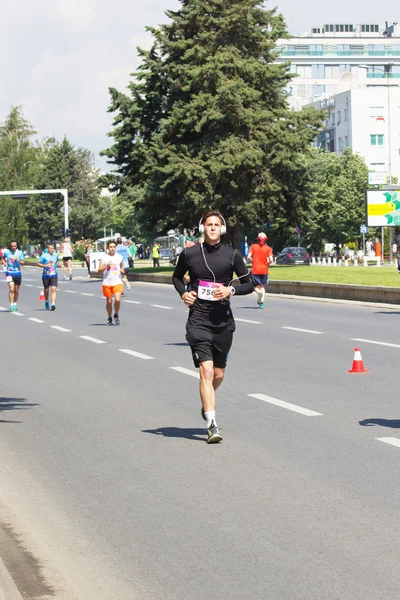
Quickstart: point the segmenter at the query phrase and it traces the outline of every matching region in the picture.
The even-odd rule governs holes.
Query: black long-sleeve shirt
[[[181,296],[185,293],[184,274],[189,272],[192,289],[197,293],[200,280],[220,283],[227,287],[238,281],[241,285],[235,286],[235,295],[243,295],[250,294],[254,288],[251,276],[239,252],[220,243],[213,246],[205,243],[202,245],[198,244],[186,249],[181,253],[172,278],[175,288]],[[197,298],[190,310],[189,318],[196,317],[212,326],[221,327],[230,322],[233,318],[230,308],[229,299],[218,301],[210,301]]]

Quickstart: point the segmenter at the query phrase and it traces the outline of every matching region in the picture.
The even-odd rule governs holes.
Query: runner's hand
[[[217,288],[214,294],[214,298],[216,298],[220,300],[230,297],[231,295],[230,289],[228,287],[224,286],[223,287],[222,283],[218,289]]]
[[[197,293],[193,291],[189,292],[185,292],[182,296],[182,300],[183,299],[185,304],[189,306],[192,306],[194,303],[196,299],[197,295]]]

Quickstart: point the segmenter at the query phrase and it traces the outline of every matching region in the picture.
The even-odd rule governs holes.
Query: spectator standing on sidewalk
[[[397,268],[400,275],[400,230],[399,226],[396,230],[394,240],[392,247],[393,253],[397,255]]]
[[[153,268],[161,266],[160,265],[159,261],[160,257],[160,248],[159,244],[155,243],[154,243],[152,251],[153,264]]]

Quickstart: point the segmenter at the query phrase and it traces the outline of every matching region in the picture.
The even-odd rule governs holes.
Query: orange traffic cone
[[[352,367],[353,368],[347,372],[352,373],[360,373],[369,372],[367,371],[369,370],[365,369],[361,355],[360,349],[359,348],[355,348],[354,353],[354,357]]]
[[[40,301],[44,301],[45,299],[44,290],[41,290],[39,298]]]

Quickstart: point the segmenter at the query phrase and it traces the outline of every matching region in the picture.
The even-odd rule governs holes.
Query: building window
[[[351,72],[351,65],[349,64],[341,64],[340,66],[339,64],[339,69],[340,75],[347,72]]]
[[[370,170],[378,172],[383,172],[387,169],[386,168],[385,162],[372,162],[374,163],[370,163]]]
[[[335,112],[332,112],[331,115],[332,121],[332,125],[335,125]]]
[[[384,135],[382,134],[371,134],[370,136],[370,140],[371,146],[378,146],[382,147],[384,144]]]
[[[312,96],[317,96],[325,93],[325,86],[323,85],[313,85],[312,88]]]
[[[338,139],[339,151],[343,151],[343,138],[339,137]]]
[[[337,115],[337,124],[339,125],[341,121],[341,112],[342,111],[338,110]]]
[[[312,64],[312,78],[325,78],[325,65],[318,64],[314,64],[313,66]]]
[[[348,119],[348,109],[345,108],[344,111],[344,121],[347,121]]]
[[[345,148],[348,147],[348,136],[345,136],[344,141],[344,146]]]

